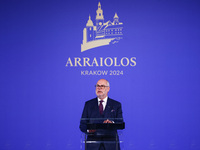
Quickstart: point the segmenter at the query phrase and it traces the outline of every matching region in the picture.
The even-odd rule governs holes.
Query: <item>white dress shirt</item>
[[[104,98],[102,103],[103,107],[103,109],[104,111],[107,103],[107,101],[108,97],[107,97],[105,98]],[[98,98],[98,106],[100,103],[101,99]]]

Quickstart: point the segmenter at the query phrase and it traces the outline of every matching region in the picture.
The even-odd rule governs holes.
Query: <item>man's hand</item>
[[[105,119],[103,123],[114,123],[108,119],[106,121]]]

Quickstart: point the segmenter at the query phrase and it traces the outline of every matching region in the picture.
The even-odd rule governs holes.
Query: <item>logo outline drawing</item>
[[[103,11],[101,8],[101,4],[99,1],[98,5],[98,9],[96,11],[96,25],[94,25],[90,15],[85,28],[83,30],[83,38],[81,46],[81,52],[92,49],[98,47],[113,44],[118,43],[123,37],[123,23],[121,22],[119,22],[119,18],[116,12],[113,18],[113,22],[110,21],[104,22],[104,18]]]

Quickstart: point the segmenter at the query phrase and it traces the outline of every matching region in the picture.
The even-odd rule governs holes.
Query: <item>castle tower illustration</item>
[[[116,12],[113,18],[113,22],[110,21],[104,22],[104,18],[103,11],[101,7],[101,3],[99,1],[98,5],[98,9],[96,11],[96,26],[94,26],[93,22],[90,15],[89,14],[89,18],[86,24],[86,26],[83,30],[83,40],[81,46],[81,52],[94,48],[111,44],[118,43],[118,41],[122,39],[123,33],[123,23],[121,22],[119,22],[119,18]]]
[[[89,19],[86,25],[86,30],[87,28],[86,32],[87,30],[87,41],[90,41],[94,40],[94,26],[90,16],[89,15]]]
[[[100,2],[99,1],[98,8],[96,11],[96,24],[97,32],[97,36],[100,35],[100,36],[104,33],[101,32],[101,28],[104,23],[103,9],[102,11],[101,6]]]
[[[113,23],[114,21],[114,25],[118,25],[119,23],[119,18],[116,12],[115,14],[114,19]]]

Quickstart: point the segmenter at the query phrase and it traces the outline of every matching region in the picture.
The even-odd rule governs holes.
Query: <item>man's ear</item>
[[[108,93],[110,91],[110,87],[108,87]]]

